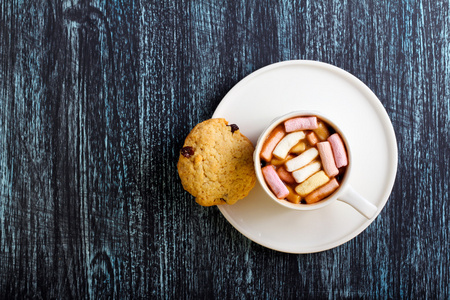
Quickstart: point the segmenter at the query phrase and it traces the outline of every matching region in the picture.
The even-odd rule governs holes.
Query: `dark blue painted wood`
[[[1,298],[195,298],[199,296],[221,298],[343,298],[450,298],[449,208],[450,40],[449,3],[445,1],[275,1],[30,1],[8,0],[0,3],[0,292]],[[398,140],[399,168],[393,192],[383,212],[368,229],[350,242],[326,252],[308,255],[290,255],[269,250],[246,239],[225,220],[216,208],[200,208],[181,186],[176,170],[178,152],[186,135],[195,124],[210,117],[221,99],[234,84],[253,71],[268,64],[289,59],[309,59],[331,63],[352,73],[369,86],[379,97],[392,120]]]

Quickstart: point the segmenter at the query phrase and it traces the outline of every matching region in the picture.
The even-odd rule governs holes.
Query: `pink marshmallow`
[[[347,166],[348,162],[347,154],[342,140],[339,134],[337,133],[333,133],[328,139],[329,143],[330,142],[334,157],[336,166],[338,168],[340,168],[344,166]]]
[[[262,168],[262,173],[264,177],[267,184],[268,184],[272,191],[278,199],[283,199],[289,195],[289,191],[280,178],[277,173],[273,165],[268,165]]]
[[[301,130],[310,130],[318,128],[317,117],[311,116],[313,117],[299,117],[290,119],[284,122],[286,132],[291,132]]]
[[[332,177],[336,176],[339,172],[335,164],[335,160],[334,159],[333,154],[330,143],[327,141],[323,142],[321,142],[317,144],[318,151],[321,158],[323,168],[328,177]]]
[[[291,172],[289,172],[283,167],[278,167],[276,171],[281,180],[287,183],[294,183],[296,182]]]

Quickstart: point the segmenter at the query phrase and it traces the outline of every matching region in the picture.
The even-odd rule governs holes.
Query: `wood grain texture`
[[[450,297],[449,207],[450,155],[450,7],[447,1],[424,0],[414,1],[272,1],[266,0],[220,1],[119,1],[36,1],[8,0],[0,4],[0,298],[81,298],[193,298],[430,298],[445,299]],[[178,152],[193,125],[210,117],[223,96],[243,77],[268,64],[289,59],[308,59],[331,63],[352,73],[370,87],[380,99],[392,121],[398,141],[399,161],[397,177],[391,197],[382,213],[362,234],[340,247],[312,255],[290,255],[269,250],[245,238],[230,225],[216,208],[202,208],[183,190],[176,171]]]

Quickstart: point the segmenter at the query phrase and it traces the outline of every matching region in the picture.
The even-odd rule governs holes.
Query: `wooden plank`
[[[178,1],[157,1],[129,0],[81,2],[52,0],[40,3],[15,0],[0,3],[0,295],[4,298],[254,298],[300,298],[449,298],[449,254],[450,104],[449,2],[425,0],[396,3],[373,1]],[[356,75],[377,94],[391,119],[397,136],[399,153],[398,175],[391,197],[382,213],[366,231],[346,244],[325,252],[308,255],[283,254],[267,249],[245,238],[229,224],[216,208],[200,208],[182,187],[177,174],[176,163],[184,138],[195,124],[210,117],[224,95],[243,77],[268,64],[289,59],[312,59],[334,64]]]

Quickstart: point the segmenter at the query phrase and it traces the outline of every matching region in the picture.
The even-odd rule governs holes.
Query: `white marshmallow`
[[[275,148],[273,152],[273,155],[281,159],[284,159],[287,155],[288,154],[290,149],[297,144],[300,140],[304,139],[305,135],[303,131],[297,131],[299,132],[294,132],[287,135],[281,140]]]
[[[300,169],[293,172],[292,175],[297,183],[300,183],[304,181],[312,175],[317,172],[321,169],[321,165],[320,161],[316,161],[316,162],[311,163],[304,167]]]
[[[308,149],[298,156],[286,162],[285,164],[287,171],[291,172],[295,170],[299,169],[307,165],[308,164],[317,157],[319,153],[317,149],[315,147],[311,147],[313,148]]]

